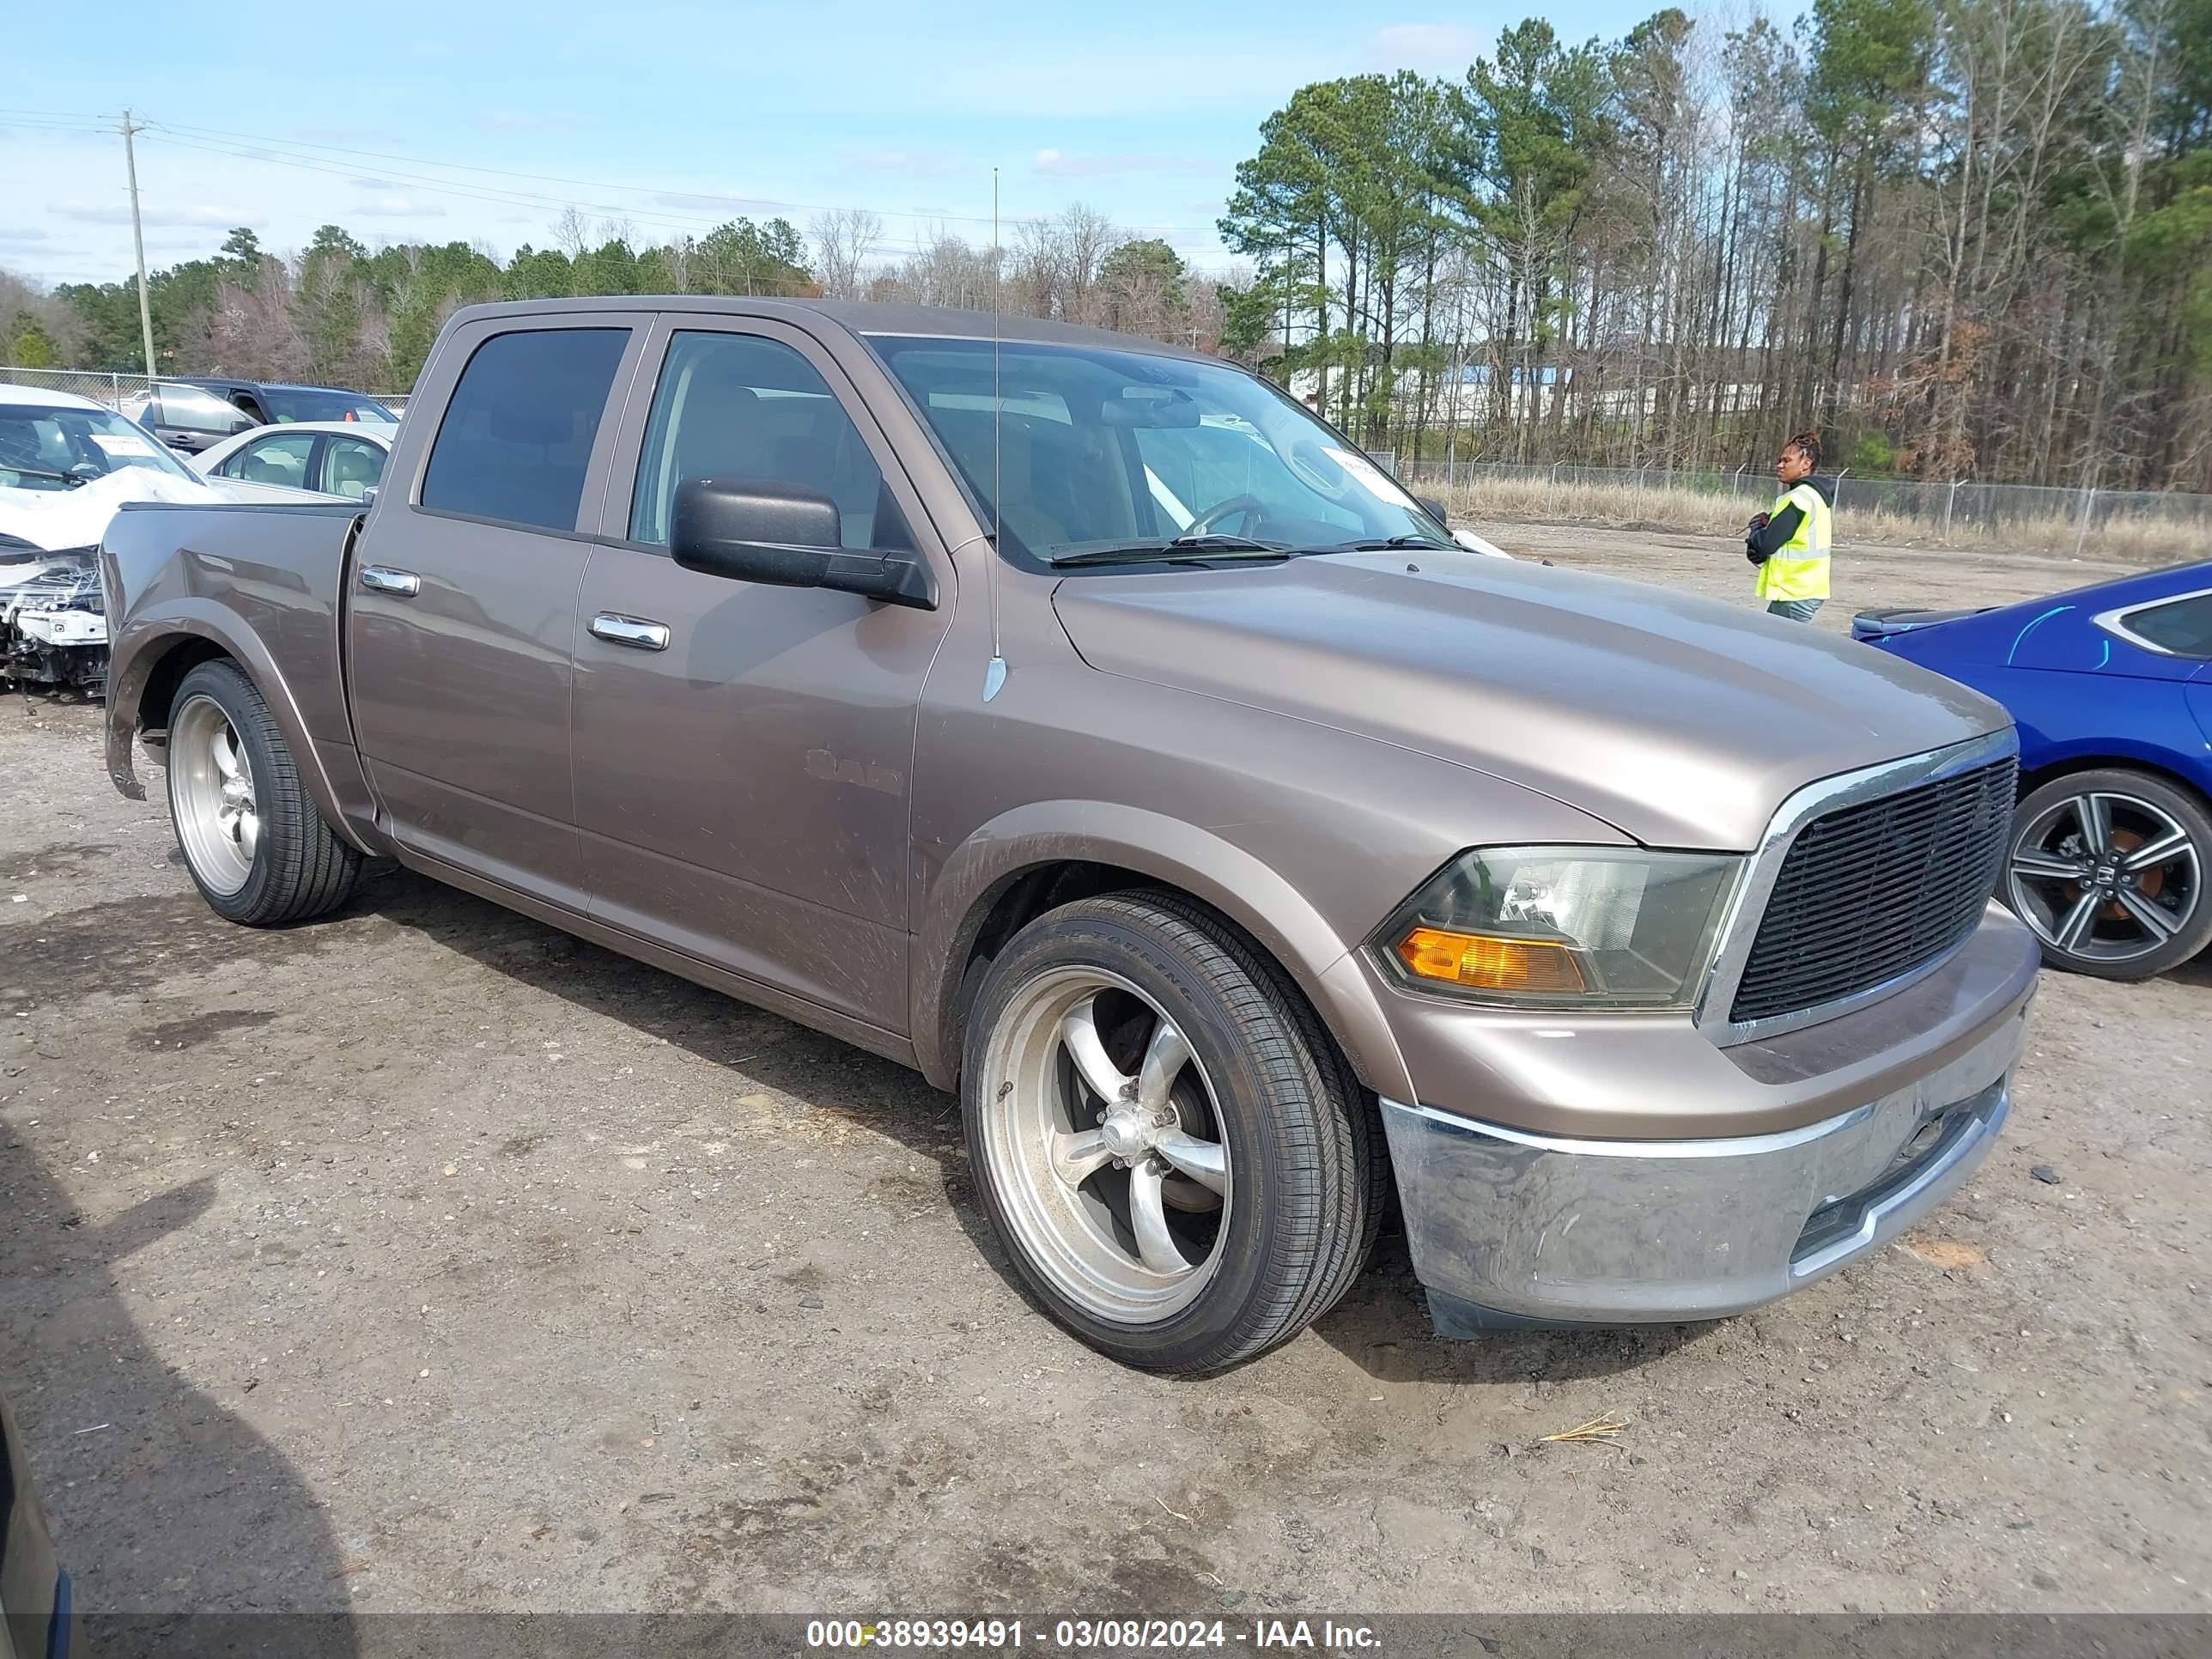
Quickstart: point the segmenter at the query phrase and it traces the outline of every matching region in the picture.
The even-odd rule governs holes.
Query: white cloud
[[[478,124],[487,131],[501,132],[527,132],[570,131],[585,125],[585,117],[579,112],[561,110],[534,112],[493,110],[478,116]]]
[[[391,195],[374,198],[349,204],[344,212],[352,216],[411,219],[445,217],[447,210],[444,206],[402,195]]]
[[[866,149],[843,150],[839,156],[844,165],[854,170],[915,178],[938,178],[951,175],[959,165],[957,158],[945,151],[928,149]]]
[[[205,228],[228,228],[259,223],[258,219],[238,208],[216,205],[186,205],[176,207],[148,207],[142,211],[141,222],[148,226]],[[47,210],[56,216],[82,222],[107,225],[129,225],[132,218],[128,203],[88,204],[80,202],[55,204]]]
[[[1407,69],[1431,75],[1456,77],[1486,51],[1489,42],[1488,32],[1473,27],[1449,23],[1413,22],[1389,26],[1376,31],[1369,40],[1369,58],[1374,68],[1384,70]]]
[[[691,192],[662,191],[647,198],[648,205],[678,210],[694,214],[703,212],[711,215],[744,215],[791,211],[790,204],[764,198],[734,197]]]
[[[1185,173],[1206,171],[1207,164],[1197,158],[1169,155],[1128,153],[1071,155],[1049,147],[1036,152],[1032,170],[1041,175],[1055,178],[1095,178],[1131,173]]]

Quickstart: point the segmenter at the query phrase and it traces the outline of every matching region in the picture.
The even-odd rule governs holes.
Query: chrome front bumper
[[[2022,1047],[2026,999],[1970,1048],[1910,1085],[1821,1121],[1778,1133],[1736,1138],[1666,1140],[1581,1139],[1544,1136],[1386,1099],[1382,1103],[1417,1276],[1427,1289],[1439,1334],[1453,1337],[1518,1324],[1642,1324],[1707,1320],[1740,1313],[1799,1289],[1893,1238],[1954,1192],[1988,1152],[2008,1110],[2010,1076]]]

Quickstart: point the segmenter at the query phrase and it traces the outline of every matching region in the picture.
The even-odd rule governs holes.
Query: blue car
[[[2116,981],[2147,978],[2188,961],[2212,941],[2212,900],[2204,890],[2212,869],[2212,562],[2153,572],[2005,607],[1971,611],[1871,611],[1854,618],[1854,636],[1967,684],[2003,704],[2016,720],[2021,740],[2021,794],[1997,896],[2039,935],[2048,964]]]

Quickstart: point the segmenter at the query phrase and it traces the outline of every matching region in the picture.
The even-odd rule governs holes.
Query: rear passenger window
[[[666,545],[676,488],[683,480],[702,477],[797,487],[826,496],[838,507],[841,545],[851,550],[912,550],[911,535],[864,440],[820,374],[798,351],[781,343],[747,334],[684,331],[672,335],[657,386],[642,452],[631,513],[631,539],[654,545]]]
[[[2131,613],[2125,620],[2125,628],[2139,638],[2180,657],[2212,658],[2212,592],[2185,598],[2167,604]]]
[[[425,508],[547,529],[574,530],[591,450],[629,332],[623,328],[517,331],[495,336],[477,348],[462,372],[434,443],[422,487],[421,504]]]

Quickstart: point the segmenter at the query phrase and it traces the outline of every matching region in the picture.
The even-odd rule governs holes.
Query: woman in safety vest
[[[1812,477],[1821,455],[1817,434],[1807,430],[1788,440],[1778,459],[1775,471],[1783,491],[1770,511],[1757,514],[1750,522],[1746,537],[1747,557],[1759,570],[1755,592],[1772,616],[1809,623],[1828,596],[1832,507],[1827,489]]]

